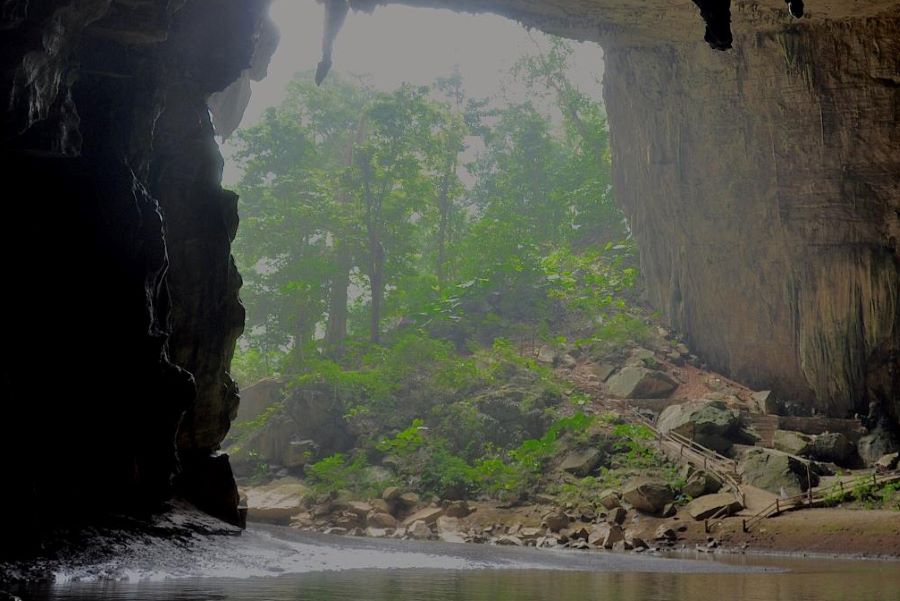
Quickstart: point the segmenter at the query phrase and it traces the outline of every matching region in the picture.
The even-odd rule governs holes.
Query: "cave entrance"
[[[320,5],[274,2],[271,15],[283,33],[265,79],[255,86],[241,129],[224,141],[226,183],[239,192],[241,224],[232,250],[244,279],[242,296],[249,317],[231,369],[243,391],[236,424],[224,446],[238,477],[245,481],[318,473],[320,486],[337,486],[352,457],[366,456],[379,437],[431,427],[459,466],[486,460],[489,445],[511,446],[514,439],[483,437],[484,432],[431,423],[440,403],[462,411],[467,389],[489,388],[487,370],[510,369],[536,386],[543,376],[530,363],[544,346],[593,337],[601,330],[621,336],[646,327],[634,311],[636,260],[624,218],[613,203],[608,132],[600,91],[604,55],[598,45],[565,41],[525,29],[504,17],[392,6],[367,14],[351,13],[338,38],[331,72],[320,87],[312,79],[322,51]],[[554,393],[535,389],[541,404],[556,404]],[[214,116],[228,104],[213,98]],[[543,417],[532,435],[543,436]],[[447,439],[450,428],[463,438]]]

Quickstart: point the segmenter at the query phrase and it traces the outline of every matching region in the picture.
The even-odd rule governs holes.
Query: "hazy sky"
[[[341,72],[368,75],[372,84],[387,91],[404,83],[429,84],[437,77],[451,74],[455,65],[459,66],[468,95],[478,97],[494,97],[501,93],[506,72],[520,56],[536,51],[533,39],[542,44],[546,38],[538,31],[529,32],[516,22],[496,16],[460,14],[442,10],[391,6],[377,8],[373,14],[350,13],[335,45],[333,69]],[[321,56],[323,9],[315,0],[274,0],[270,13],[281,32],[281,40],[270,65],[268,78],[261,82],[254,82],[252,98],[241,125],[253,125],[266,108],[279,104],[283,98],[286,84],[297,71],[314,70]],[[583,90],[596,98],[600,97],[599,77],[602,73],[602,52],[597,45],[579,43],[576,47],[574,79]],[[225,183],[232,184],[240,177],[239,171],[228,159],[233,149],[226,143],[222,150],[226,158]],[[514,98],[522,93],[511,87],[506,93]]]

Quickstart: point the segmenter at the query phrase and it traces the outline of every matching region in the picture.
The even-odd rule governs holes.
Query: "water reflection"
[[[136,584],[73,584],[31,593],[25,600],[86,601],[209,601],[213,600],[244,601],[254,600],[291,601],[664,601],[900,601],[900,564],[875,562],[797,561],[770,561],[770,565],[786,565],[794,571],[786,573],[697,574],[691,573],[601,573],[546,570],[355,570],[239,580],[202,580]]]

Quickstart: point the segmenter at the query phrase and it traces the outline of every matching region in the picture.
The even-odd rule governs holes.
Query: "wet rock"
[[[677,388],[677,383],[669,376],[663,372],[637,366],[626,366],[607,381],[608,392],[612,396],[620,398],[639,399],[666,398]]]
[[[779,495],[783,489],[788,495],[795,495],[805,491],[811,486],[816,486],[819,480],[818,475],[802,462],[787,455],[775,451],[753,448],[746,453],[739,465],[742,475],[743,482]]]
[[[660,513],[667,504],[674,501],[674,494],[670,486],[662,480],[640,477],[631,480],[622,488],[622,499],[633,506],[637,510],[645,513],[654,514]]]
[[[580,477],[584,477],[590,474],[597,466],[600,463],[602,455],[598,449],[594,448],[572,450],[568,453],[560,464],[559,469],[571,473],[576,476]]]
[[[714,516],[719,517],[723,517],[731,515],[741,510],[743,507],[740,502],[736,500],[732,494],[728,493],[718,493],[699,497],[687,504],[686,509],[689,515],[696,520],[703,520]]]
[[[799,432],[787,430],[776,430],[774,437],[774,447],[778,450],[791,454],[801,456],[807,455],[813,447],[814,437]]]
[[[611,549],[616,552],[623,552],[632,550],[633,548],[632,544],[626,540],[621,540],[616,542],[612,545]]]
[[[503,535],[492,539],[492,543],[496,545],[503,546],[525,546],[522,540],[516,536],[510,535]]]
[[[534,541],[540,537],[544,532],[543,528],[533,527],[524,527],[519,530],[518,536],[524,541]]]
[[[365,532],[365,536],[372,538],[384,538],[390,535],[393,531],[383,528],[371,527],[367,527],[364,532]]]
[[[657,421],[657,429],[662,433],[676,432],[702,445],[722,453],[728,452],[732,445],[732,441],[739,435],[740,417],[738,412],[727,408],[722,401],[695,401],[687,403],[667,406],[661,413]]]
[[[895,470],[900,462],[900,452],[893,452],[895,453],[885,454],[874,463],[874,466],[877,473],[884,473]]]
[[[348,534],[348,529],[344,527],[340,527],[334,526],[336,527],[332,527],[326,528],[323,532],[323,534],[340,536],[344,536]]]

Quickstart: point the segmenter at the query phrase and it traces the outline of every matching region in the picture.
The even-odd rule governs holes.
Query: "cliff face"
[[[897,419],[900,415],[900,279],[898,275],[898,228],[900,224],[900,40],[900,18],[891,16],[816,22],[773,30],[738,32],[733,53],[712,53],[700,44],[608,47],[605,92],[611,125],[617,196],[631,219],[653,304],[662,309],[711,365],[754,387],[776,389],[784,399],[803,401],[809,408],[835,416],[866,415],[873,401]]]
[[[237,226],[236,197],[219,186],[222,163],[212,136],[205,99],[238,78],[251,61],[267,7],[267,0],[112,1],[3,2],[0,92],[8,108],[0,132],[5,189],[4,218],[9,229],[1,244],[8,267],[0,308],[8,323],[0,370],[4,411],[0,449],[6,493],[0,500],[3,515],[14,516],[3,543],[33,540],[41,528],[117,510],[151,510],[177,486],[202,506],[231,521],[238,521],[236,491],[226,460],[212,457],[237,407],[236,389],[227,372],[235,341],[244,324],[237,292],[241,283],[228,251]]]

